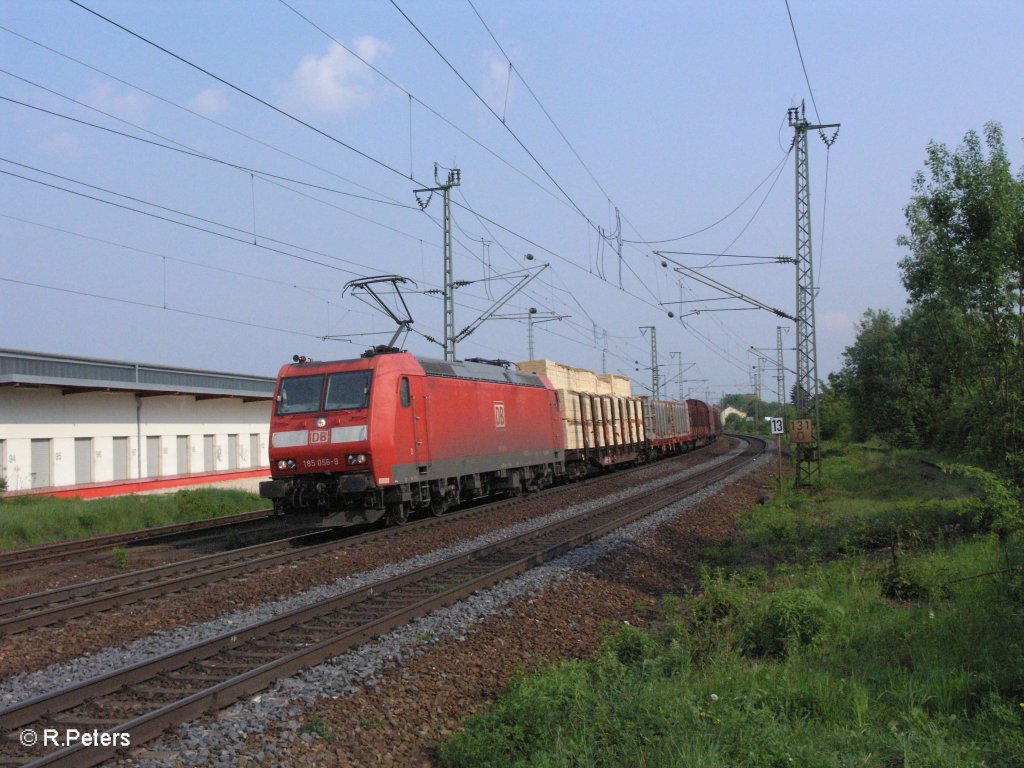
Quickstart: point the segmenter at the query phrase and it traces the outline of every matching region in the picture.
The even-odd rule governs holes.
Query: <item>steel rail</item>
[[[22,565],[35,565],[55,559],[87,554],[120,545],[130,546],[165,538],[171,538],[195,532],[207,532],[221,528],[228,528],[247,523],[277,517],[271,510],[266,509],[241,514],[135,530],[126,532],[108,534],[0,552],[0,570],[11,570]]]
[[[309,559],[334,551],[362,545],[384,538],[402,535],[431,526],[476,517],[560,491],[565,486],[546,489],[528,496],[512,497],[448,513],[440,518],[428,517],[400,527],[391,527],[333,539],[317,545],[315,539],[336,535],[339,529],[324,529],[224,552],[207,555],[16,597],[0,600],[0,637],[19,633],[192,588],[299,560]],[[601,475],[584,483],[610,482],[616,475]]]
[[[150,740],[168,728],[225,706],[264,688],[273,681],[331,657],[394,628],[518,574],[679,500],[682,494],[700,489],[722,478],[763,451],[766,443],[756,438],[746,438],[747,448],[738,456],[676,482],[540,527],[534,530],[337,596],[163,655],[0,711],[0,728],[9,731],[32,724],[38,734],[45,727],[99,729],[109,733],[129,733],[133,747]],[[90,766],[115,755],[117,747],[74,745],[35,759],[30,766]],[[129,717],[124,714],[162,697],[172,699],[139,716]],[[74,714],[74,708],[84,705],[85,713]]]

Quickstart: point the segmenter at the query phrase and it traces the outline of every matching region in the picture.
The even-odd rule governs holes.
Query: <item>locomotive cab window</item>
[[[411,400],[410,383],[408,377],[402,377],[400,381],[400,402],[402,407],[409,407],[411,404]]]
[[[277,415],[283,415],[314,412],[319,410],[320,402],[324,379],[323,375],[282,378],[278,396],[277,409]]]
[[[324,410],[339,410],[366,409],[368,405],[372,372],[368,370],[360,370],[331,374],[328,379]]]

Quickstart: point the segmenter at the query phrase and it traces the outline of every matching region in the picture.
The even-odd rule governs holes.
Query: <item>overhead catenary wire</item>
[[[391,85],[406,95],[411,103],[418,104],[447,125],[475,144],[511,170],[515,172],[560,203],[570,208],[570,204],[528,174],[449,119],[441,112],[425,102],[392,78],[381,69],[339,40],[322,26],[298,10],[285,0],[277,0],[304,21],[347,52]],[[411,147],[412,132],[410,127],[410,157],[412,153]],[[409,180],[413,180],[413,174],[410,168]],[[410,108],[410,125],[411,123],[411,106]]]
[[[0,95],[0,100],[4,101],[95,129],[149,145],[228,167],[269,180],[285,182],[370,202],[417,211],[419,207],[404,203],[362,195],[315,183],[254,168],[197,151],[186,145],[175,142],[179,146],[173,146],[141,137],[12,98]],[[0,73],[6,74],[60,96],[98,112],[169,141],[173,140],[141,127],[84,103],[32,82],[0,68]]]
[[[282,115],[308,128],[318,134],[370,160],[380,166],[403,178],[407,178],[405,174],[387,163],[371,156],[324,131],[276,106],[243,88],[238,86],[181,56],[125,26],[90,8],[77,0],[67,0],[72,4],[86,11],[109,24],[204,74]],[[492,220],[487,219],[493,224],[556,257],[568,263],[578,267],[575,263],[516,232]],[[650,306],[656,306],[657,296],[652,293],[656,301],[653,305],[630,291],[624,291],[628,294]],[[593,226],[593,222],[573,202],[573,207]],[[467,82],[468,86],[486,106],[486,103]],[[537,161],[539,166],[548,175],[546,169]],[[392,0],[392,4],[401,12],[400,8]],[[410,18],[409,23],[419,31]],[[524,145],[524,149],[529,154],[529,150]],[[443,55],[437,51],[440,56],[444,59]],[[552,182],[558,186],[552,177]],[[460,73],[459,77],[465,82]],[[421,31],[420,35],[426,38]]]
[[[211,71],[168,49],[76,0],[66,0],[74,5],[132,36],[211,78],[267,107],[277,113],[305,127],[330,141],[351,151],[369,161],[403,178],[407,178],[404,173],[386,162],[369,154],[302,119],[249,91],[217,75]]]
[[[754,221],[767,201],[779,180],[785,167],[784,164],[779,166],[775,177],[765,193],[763,198],[739,232],[722,250],[723,253],[728,252],[743,235]],[[712,265],[722,256],[716,256],[703,267],[707,267]],[[789,149],[783,159],[783,164],[791,153],[793,149]]]
[[[637,280],[643,285],[644,285],[645,289],[651,293],[651,295],[657,297],[654,291],[652,291],[648,285],[637,275],[635,270],[628,263],[627,266]],[[623,292],[645,303],[648,303],[641,297],[634,294],[628,290],[623,291]],[[509,228],[505,228],[506,230],[511,232],[518,237],[521,236],[517,233],[513,232]],[[574,266],[579,266],[568,260],[567,259],[567,263],[573,263]],[[572,292],[569,292],[570,296],[572,296]],[[80,3],[76,3],[76,5],[81,5]],[[403,178],[405,177],[405,174],[402,174]],[[420,239],[422,242],[422,238],[417,238]],[[577,297],[573,296],[574,299]]]
[[[143,210],[47,182],[0,169],[0,173],[5,175],[121,209],[227,239],[253,247],[273,252],[330,269],[358,276],[365,276],[354,271],[268,246],[262,243],[253,243],[246,239],[202,227],[148,211]],[[247,230],[160,206],[111,191],[107,193],[133,200],[137,200],[143,204],[174,212],[180,215],[211,223],[229,230],[246,233]],[[263,238],[271,242],[277,242],[296,249],[312,253],[328,258],[366,268],[365,266],[316,250],[302,247],[269,238]],[[101,189],[88,184],[54,174],[48,174],[88,187]],[[29,167],[42,173],[48,172]],[[1,157],[4,162],[13,162]],[[26,168],[21,163],[13,163]]]
[[[612,202],[611,196],[581,156],[548,110],[526,80],[521,71],[516,68],[510,57],[480,13],[471,0],[467,0],[474,13],[508,63],[510,73],[514,72],[573,155],[603,194],[608,202],[637,235],[641,234],[626,214]],[[630,264],[622,258],[620,246],[619,256],[620,260],[620,272],[622,263],[626,264],[627,268],[634,276],[651,294],[655,301],[659,301],[660,297],[646,285]],[[618,234],[620,244],[627,242],[621,238],[621,229]],[[602,235],[600,227],[597,234]],[[605,279],[602,269],[601,278]],[[588,218],[588,223],[592,224]]]
[[[152,303],[100,294],[74,289],[0,276],[0,281],[21,286],[49,290],[61,293],[102,300],[149,309],[171,312],[203,319],[211,320],[259,329],[318,339],[323,338],[315,334],[229,318]]]
[[[624,240],[624,242],[643,245],[656,245],[675,242],[693,237],[714,228],[728,219],[743,207],[773,176],[777,178],[780,170],[785,164],[791,151],[786,151],[783,157],[761,181],[744,197],[742,201],[726,214],[712,223],[682,235],[658,240]]]
[[[830,153],[832,142],[826,138],[822,132],[822,137],[825,141],[826,149],[826,161],[821,221],[821,233],[819,237],[819,246],[818,267],[816,275],[816,288],[820,288],[824,249],[825,231],[830,163]],[[817,122],[822,123],[800,43],[792,13],[788,0],[785,0],[785,5],[802,70],[811,100]]]
[[[363,190],[376,194],[383,198],[398,202],[375,190],[339,174],[332,170],[249,134],[165,97],[153,91],[149,90],[95,66],[12,30],[0,24],[0,30],[96,73],[108,78],[125,86],[229,132],[302,164],[320,171]],[[113,115],[107,115],[122,122],[126,121]],[[83,105],[98,112],[94,106]],[[52,91],[63,98],[70,98]]]
[[[333,288],[327,289],[322,286],[302,285],[251,273],[234,270],[138,247],[64,228],[0,212],[0,217],[28,225],[137,253],[191,266],[196,268],[250,279],[306,292],[327,291],[335,292]],[[328,304],[340,307],[338,303],[322,297],[316,297]]]
[[[815,113],[816,119],[820,124],[822,121],[816,103],[813,90],[809,78],[803,55],[789,3],[789,0],[784,0],[791,28],[805,80]]]
[[[278,113],[306,127],[329,140],[349,149],[397,175],[406,178],[405,174],[384,161],[377,159],[263,99],[177,54],[153,41],[75,0],[68,0],[69,2],[158,50],[264,105]],[[458,71],[429,40],[393,0],[392,4],[459,77],[489,111],[497,117],[494,112]],[[511,128],[505,127],[554,184],[566,197],[591,226],[596,227],[593,222],[565,192],[547,170],[526,147]],[[649,302],[629,291],[621,290],[648,305],[656,308],[659,297],[640,279],[641,284],[651,293],[655,303]],[[492,220],[493,224],[532,243],[536,247],[542,247]],[[572,261],[544,248],[544,250],[577,267]],[[632,273],[639,279],[632,267],[627,265]]]
[[[590,177],[608,200],[612,198],[577,151],[563,131],[525,79],[521,72],[515,66],[510,57],[496,37],[472,1],[466,0],[490,37],[507,61],[510,73],[514,72],[523,85],[573,154]],[[508,97],[506,92],[506,103]]]
[[[202,153],[195,152],[188,148],[182,145],[183,149],[178,149],[172,146],[166,145],[112,129],[75,118],[31,105],[12,99],[5,99],[20,105],[35,109],[39,111],[70,120],[119,135],[128,138],[137,140],[148,144],[166,149],[182,152],[194,157],[220,163],[227,166],[250,172],[259,173],[262,177],[264,174],[268,177],[267,181],[281,187],[320,203],[335,208],[351,215],[353,215],[390,230],[416,239],[420,239],[413,235],[408,234],[387,225],[382,224],[366,217],[361,216],[345,209],[322,200],[314,196],[303,193],[298,190],[294,190],[287,187],[287,185],[272,181],[272,179],[277,179],[328,191],[351,195],[357,197],[364,197],[350,193],[346,193],[343,191],[325,187],[282,176],[275,174],[266,173],[262,171],[258,171],[241,165],[224,161]],[[59,178],[89,187],[95,188],[108,193],[120,196],[122,195],[112,190],[87,184],[87,183],[54,174]],[[129,196],[124,196],[138,202],[167,210],[181,215],[190,216],[195,216],[192,214],[188,214],[184,212],[162,206]],[[226,227],[229,225],[224,225],[202,217],[195,217],[212,224],[216,226],[222,226]],[[64,95],[52,91],[44,87],[26,80],[28,83],[45,89],[52,92],[56,95],[61,96]],[[405,208],[413,209],[413,207],[394,203],[390,203]],[[374,198],[364,198],[376,202],[387,202],[385,201],[379,201]],[[106,115],[123,122],[128,122],[111,115]],[[143,213],[147,215],[152,215],[147,212],[135,210],[138,213]],[[246,244],[253,244],[239,238],[238,242],[246,242]],[[293,244],[286,244],[290,247],[302,248]],[[244,232],[242,228],[232,228],[237,231]],[[32,169],[44,173],[50,173],[39,169]],[[264,235],[264,239],[275,240],[272,238],[268,238]],[[132,125],[142,130],[147,129]],[[84,106],[91,108],[90,105],[81,104]],[[11,75],[20,79],[25,80],[15,75]],[[168,141],[174,141],[172,140],[161,137]],[[210,234],[222,234],[212,232]],[[360,264],[369,270],[370,268]],[[74,192],[70,190],[63,190],[65,191]],[[174,222],[179,224],[182,222]],[[255,244],[260,247],[258,243]],[[101,200],[100,202],[105,202]]]
[[[596,226],[591,219],[552,175],[509,125],[501,119],[490,105],[426,35],[419,27],[402,9],[395,0],[389,0],[402,17],[406,20],[427,44],[445,63],[457,77],[506,130],[516,142],[580,215],[596,228]],[[73,3],[78,0],[69,0]]]

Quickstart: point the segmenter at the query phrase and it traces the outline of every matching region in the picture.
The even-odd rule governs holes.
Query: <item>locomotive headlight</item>
[[[277,463],[277,468],[283,470],[287,468],[287,461],[285,460],[279,460]]]
[[[316,424],[317,428],[324,428],[326,425],[326,419],[322,417],[321,417],[316,420]]]
[[[346,460],[347,464],[351,466],[354,465],[361,465],[367,463],[367,455],[364,453],[360,453],[358,454],[351,454],[347,455]]]
[[[287,463],[289,469],[294,469],[296,468],[296,464],[295,460],[291,459],[289,459]]]

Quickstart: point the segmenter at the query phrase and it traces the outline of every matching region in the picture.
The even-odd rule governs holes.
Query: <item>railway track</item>
[[[186,722],[265,688],[275,680],[334,656],[418,617],[455,602],[630,523],[724,477],[764,451],[764,441],[746,437],[747,447],[740,455],[681,480],[591,510],[372,585],[349,592],[219,636],[0,711],[0,727],[9,735],[0,749],[0,765],[90,766],[113,756],[127,733],[132,747],[144,743],[175,724]],[[47,730],[108,733],[107,746],[24,747],[18,740],[26,730],[43,735]]]
[[[84,556],[106,551],[115,546],[126,547],[160,543],[201,533],[205,535],[221,530],[254,527],[278,516],[269,509],[222,517],[92,537],[0,552],[0,573],[56,560],[78,559]]]
[[[561,488],[553,488],[525,497],[513,497],[449,513],[440,518],[428,517],[403,526],[379,529],[356,535],[342,534],[338,529],[320,530],[224,552],[212,554],[12,598],[0,601],[0,637],[62,622],[107,610],[302,560],[310,559],[346,548],[365,545],[387,537],[414,535],[425,527],[447,524],[453,520],[494,514],[502,509],[550,494],[560,493]],[[612,482],[619,475],[600,475],[584,483]]]

